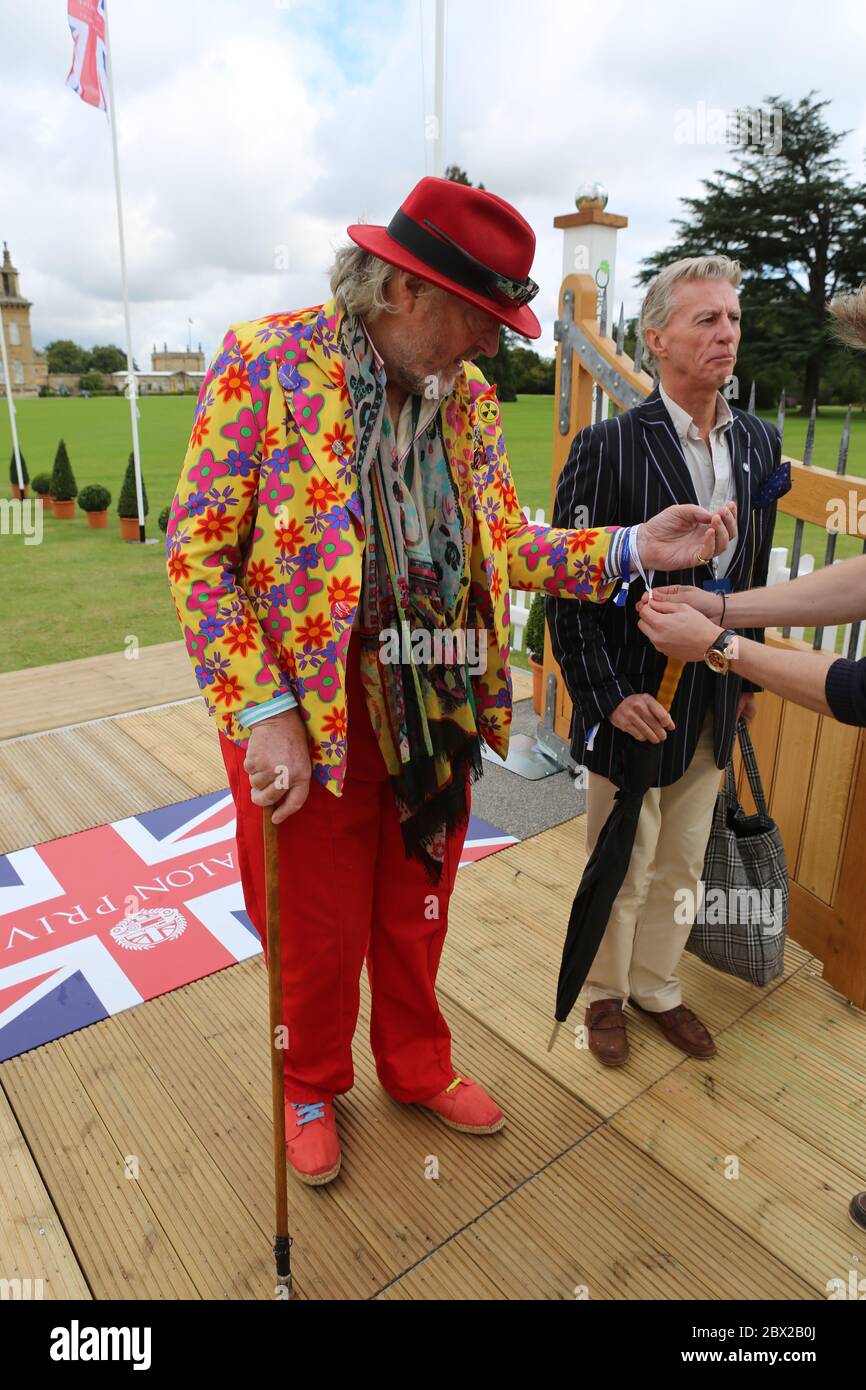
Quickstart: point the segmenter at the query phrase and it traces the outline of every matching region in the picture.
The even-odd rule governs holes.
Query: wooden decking
[[[683,958],[686,998],[718,1036],[719,1057],[703,1063],[681,1057],[643,1019],[631,1017],[632,1060],[618,1072],[601,1070],[564,1029],[548,1054],[553,988],[568,902],[584,860],[582,817],[460,871],[439,988],[460,1067],[484,1080],[509,1114],[502,1134],[479,1140],[450,1132],[422,1113],[393,1104],[378,1087],[367,1047],[367,993],[356,1038],[356,1088],[338,1102],[345,1157],[339,1181],[317,1192],[289,1183],[295,1290],[300,1298],[465,1299],[681,1298],[824,1299],[828,1280],[866,1271],[866,1240],[846,1218],[850,1196],[866,1185],[866,1019],[823,983],[819,964],[790,944],[785,979],[763,993]],[[258,957],[0,1065],[0,1278],[43,1278],[46,1298],[272,1298],[270,1098],[264,966]],[[211,726],[199,700],[0,744],[0,852],[222,787],[224,772]]]

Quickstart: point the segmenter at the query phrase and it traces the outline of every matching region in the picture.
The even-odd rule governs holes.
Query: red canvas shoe
[[[448,1126],[462,1132],[478,1134],[492,1134],[504,1127],[505,1119],[502,1111],[480,1085],[468,1078],[456,1076],[448,1087],[428,1101],[420,1103],[422,1107],[433,1112]]]
[[[286,1100],[285,1106],[286,1128],[286,1154],[288,1163],[299,1180],[308,1185],[323,1185],[333,1180],[340,1172],[341,1152],[336,1125],[333,1102],[294,1103]]]

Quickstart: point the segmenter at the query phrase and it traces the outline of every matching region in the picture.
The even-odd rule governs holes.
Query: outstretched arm
[[[866,555],[849,559],[780,585],[726,595],[724,617],[725,625],[734,628],[777,626],[826,626],[860,621],[866,618]],[[719,622],[722,618],[721,596],[688,586],[670,586],[653,591],[655,597],[666,602],[685,603]]]
[[[741,636],[738,640],[738,656],[729,664],[732,671],[789,700],[849,724],[866,725],[866,661],[850,661],[829,652],[803,652],[770,647]],[[699,660],[723,630],[717,623],[686,604],[666,603],[655,597],[639,607],[639,626],[660,652],[686,660]],[[789,615],[792,620],[802,619],[802,609]]]

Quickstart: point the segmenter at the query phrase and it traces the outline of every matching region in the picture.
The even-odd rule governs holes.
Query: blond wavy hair
[[[840,341],[853,348],[866,349],[866,282],[857,292],[836,298],[829,304],[829,312],[833,322],[832,327],[835,335]]]

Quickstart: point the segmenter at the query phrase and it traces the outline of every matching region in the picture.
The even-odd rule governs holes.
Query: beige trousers
[[[631,998],[650,1011],[665,1011],[682,1003],[681,983],[675,973],[693,922],[693,912],[686,912],[675,894],[684,888],[695,896],[702,871],[721,774],[714,761],[712,741],[713,715],[709,711],[686,775],[667,787],[651,788],[645,795],[629,867],[583,991],[586,1004],[605,998]],[[590,771],[588,775],[587,820],[587,852],[588,856],[613,805],[617,787],[607,779]]]

